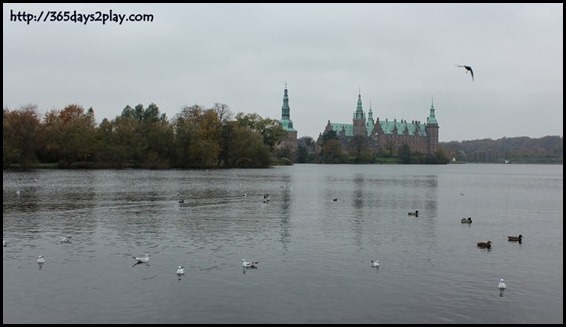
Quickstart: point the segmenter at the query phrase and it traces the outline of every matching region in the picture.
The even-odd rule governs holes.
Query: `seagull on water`
[[[498,288],[502,291],[506,289],[506,284],[504,280],[505,279],[500,279],[500,281],[498,285]]]
[[[184,269],[184,267],[182,266],[178,266],[178,268],[176,272],[176,274],[180,276],[180,275],[184,275],[185,274]]]
[[[466,69],[466,73],[469,72],[470,72],[473,82],[474,80],[474,76],[473,71],[471,67],[466,65],[455,65],[458,67],[462,67]]]
[[[371,263],[372,267],[379,267],[379,260],[371,260]]]
[[[138,263],[148,263],[149,261],[149,254],[144,254],[146,255],[142,257],[138,257],[134,256],[133,257],[137,262]]]
[[[71,236],[67,237],[61,236],[60,238],[60,242],[63,243],[70,243]]]
[[[3,247],[7,247],[8,243],[8,241],[4,240],[3,241]]]
[[[248,268],[256,268],[256,265],[260,262],[256,261],[247,261],[246,259],[242,259],[242,263],[243,267]]]
[[[38,264],[44,264],[46,261],[44,257],[42,256],[44,255],[39,255],[37,261]]]

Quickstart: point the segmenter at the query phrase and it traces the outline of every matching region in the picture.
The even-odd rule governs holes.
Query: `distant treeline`
[[[525,163],[563,163],[563,138],[559,136],[546,136],[541,138],[519,137],[507,138],[505,137],[497,140],[487,139],[462,141],[440,142],[440,144],[445,150],[451,158],[455,158],[456,162],[502,162]]]
[[[16,110],[3,109],[3,168],[55,167],[62,168],[259,168],[272,166],[279,159],[287,164],[291,159],[284,159],[285,152],[279,153],[276,146],[286,137],[287,132],[283,130],[278,120],[263,118],[257,114],[238,113],[234,117],[227,105],[217,104],[207,109],[197,105],[183,107],[172,120],[161,114],[157,105],[151,104],[146,108],[140,104],[134,107],[126,106],[120,115],[111,120],[105,118],[97,126],[92,108],[86,110],[79,105],[71,104],[61,110],[51,110],[40,119],[35,105],[28,105]]]
[[[3,168],[15,168],[22,169],[42,167],[65,168],[135,168],[158,169],[176,168],[187,169],[214,168],[264,168],[276,165],[298,163],[446,163],[453,158],[458,162],[503,162],[562,163],[563,151],[563,137],[549,136],[538,139],[524,137],[440,143],[436,154],[427,155],[411,152],[408,145],[404,144],[396,154],[374,152],[363,137],[354,137],[346,144],[342,144],[335,135],[324,134],[320,152],[315,151],[315,140],[308,136],[298,139],[298,153],[292,154],[289,148],[279,146],[288,136],[277,119],[264,118],[256,114],[232,113],[227,105],[217,103],[211,108],[204,108],[198,105],[185,106],[171,119],[160,112],[158,106],[152,103],[146,109],[141,103],[134,107],[126,106],[120,115],[111,120],[104,118],[100,124],[96,123],[93,108],[86,110],[81,105],[71,104],[60,110],[51,110],[40,118],[35,105],[28,105],[15,110],[3,108]]]

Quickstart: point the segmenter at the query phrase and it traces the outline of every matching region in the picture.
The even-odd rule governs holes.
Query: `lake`
[[[443,165],[298,165],[265,169],[188,171],[182,170],[44,170],[3,172],[3,239],[9,242],[3,250],[3,323],[321,323],[425,323],[430,324],[501,323],[563,323],[563,165],[470,164]],[[133,257],[150,253],[150,262],[137,265]],[[257,270],[242,267],[243,259],[259,262]],[[523,234],[523,243],[509,242],[506,236]],[[492,249],[479,249],[477,242],[492,240]],[[508,286],[502,294],[497,283],[503,278]],[[184,266],[185,276],[176,276],[177,266]],[[462,217],[472,217],[473,224],[461,224]],[[60,243],[60,236],[71,237],[71,243]],[[37,264],[38,255],[44,255],[46,263]],[[372,267],[370,260],[380,260],[379,268]],[[407,214],[418,209],[418,218]]]

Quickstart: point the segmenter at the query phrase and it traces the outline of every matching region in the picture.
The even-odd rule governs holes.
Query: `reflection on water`
[[[506,165],[391,166],[385,165],[298,165],[261,170],[171,171],[128,170],[76,171],[48,170],[3,173],[3,237],[11,244],[3,250],[3,323],[407,323],[561,323],[563,319],[563,237],[562,166]],[[504,275],[514,287],[495,296],[493,281]],[[529,240],[519,245],[507,241],[507,235],[529,235]],[[261,268],[242,267],[241,257],[261,262]],[[490,238],[494,244],[489,251],[478,249],[476,243]],[[49,267],[35,263],[39,254],[49,257]],[[136,262],[135,257],[150,253],[152,262]],[[461,224],[461,217],[473,217],[474,224]],[[72,243],[60,243],[61,236],[72,237]],[[172,275],[180,264],[186,273]],[[371,261],[379,259],[380,267],[373,267]],[[406,215],[418,209],[419,217]]]

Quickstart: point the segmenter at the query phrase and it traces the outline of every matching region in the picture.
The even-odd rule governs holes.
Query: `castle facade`
[[[387,119],[381,120],[378,118],[374,120],[371,105],[367,115],[363,110],[361,94],[358,95],[357,107],[353,115],[352,123],[332,123],[328,121],[324,129],[324,132],[320,134],[317,140],[317,151],[319,154],[322,146],[323,133],[334,131],[346,150],[349,141],[355,136],[362,136],[366,139],[370,147],[375,153],[384,154],[396,155],[403,144],[407,144],[412,152],[416,152],[429,155],[433,155],[437,149],[439,137],[438,133],[439,127],[435,115],[435,109],[432,102],[426,124],[416,120],[408,121],[402,119],[398,121],[395,119],[391,121]]]
[[[351,140],[357,136],[362,136],[374,154],[397,156],[403,144],[407,144],[411,152],[429,155],[434,155],[438,148],[439,140],[439,126],[435,114],[434,103],[431,103],[426,123],[416,120],[409,121],[402,119],[382,120],[378,117],[374,120],[371,105],[367,115],[363,109],[361,94],[358,94],[357,106],[352,118],[352,123],[333,123],[328,120],[323,132],[319,134],[314,147],[316,153],[320,154],[323,143],[323,134],[333,131],[341,142],[345,153]],[[294,161],[297,157],[298,143],[297,132],[290,117],[290,111],[288,91],[285,83],[280,124],[287,133],[287,137],[279,144],[279,148],[288,148]]]

